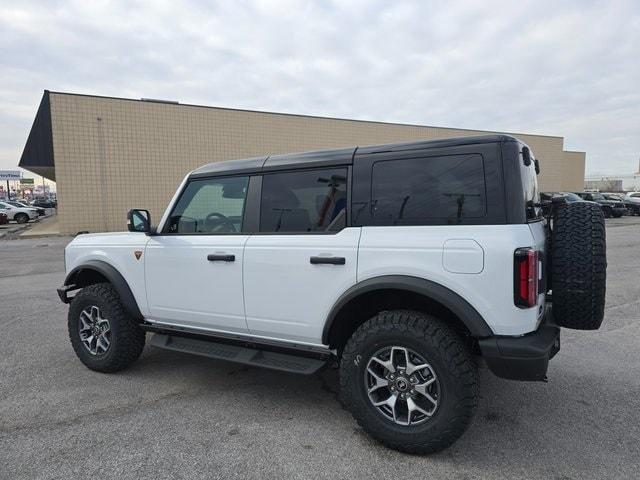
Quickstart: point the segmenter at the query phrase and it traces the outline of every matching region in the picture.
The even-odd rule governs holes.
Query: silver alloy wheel
[[[80,338],[84,346],[92,356],[106,353],[110,347],[111,339],[111,333],[109,320],[104,318],[97,306],[89,306],[80,313],[79,332]]]
[[[375,353],[368,362],[365,372],[365,386],[369,399],[374,407],[388,419],[397,424],[406,426],[420,424],[428,420],[436,411],[439,405],[440,393],[439,383],[434,370],[422,356],[407,348],[398,346],[388,346]]]

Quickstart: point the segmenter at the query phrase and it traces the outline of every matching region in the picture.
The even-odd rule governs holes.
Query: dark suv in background
[[[586,201],[579,196],[574,193],[570,192],[541,192],[540,197],[542,210],[545,216],[547,216],[551,213],[552,207],[552,199],[559,197],[563,198],[567,203],[582,202]]]
[[[46,208],[57,208],[57,202],[55,201],[44,199],[37,199],[32,202],[33,207]]]
[[[587,201],[595,202],[599,204],[606,218],[612,217],[619,218],[627,213],[627,209],[623,201],[618,200],[608,199],[602,194],[598,192],[576,192],[576,195]]]

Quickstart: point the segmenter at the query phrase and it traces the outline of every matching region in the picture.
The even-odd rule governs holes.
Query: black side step
[[[326,360],[249,348],[231,344],[157,333],[152,336],[150,344],[157,347],[170,350],[187,353],[259,367],[306,375],[315,373],[326,364]]]

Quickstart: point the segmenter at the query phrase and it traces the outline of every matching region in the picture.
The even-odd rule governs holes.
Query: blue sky
[[[0,169],[16,166],[44,89],[136,98],[160,98],[198,104],[396,122],[565,136],[565,149],[587,151],[587,173],[629,174],[637,170],[640,153],[640,1],[533,1],[503,2],[485,1],[324,1],[311,2],[282,0],[206,2],[150,1],[146,2],[62,1],[33,2],[22,0],[0,4]]]

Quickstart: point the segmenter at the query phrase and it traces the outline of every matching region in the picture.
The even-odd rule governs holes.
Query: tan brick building
[[[149,208],[153,219],[158,220],[179,183],[187,172],[205,163],[230,159],[319,149],[482,134],[493,132],[317,117],[200,106],[157,101],[114,98],[45,91],[20,161],[19,166],[57,182],[60,232],[70,234],[85,230],[93,232],[123,230],[129,208]],[[513,134],[530,145],[541,164],[540,184],[543,190],[582,190],[584,183],[585,153],[563,151],[563,137],[522,134]]]

